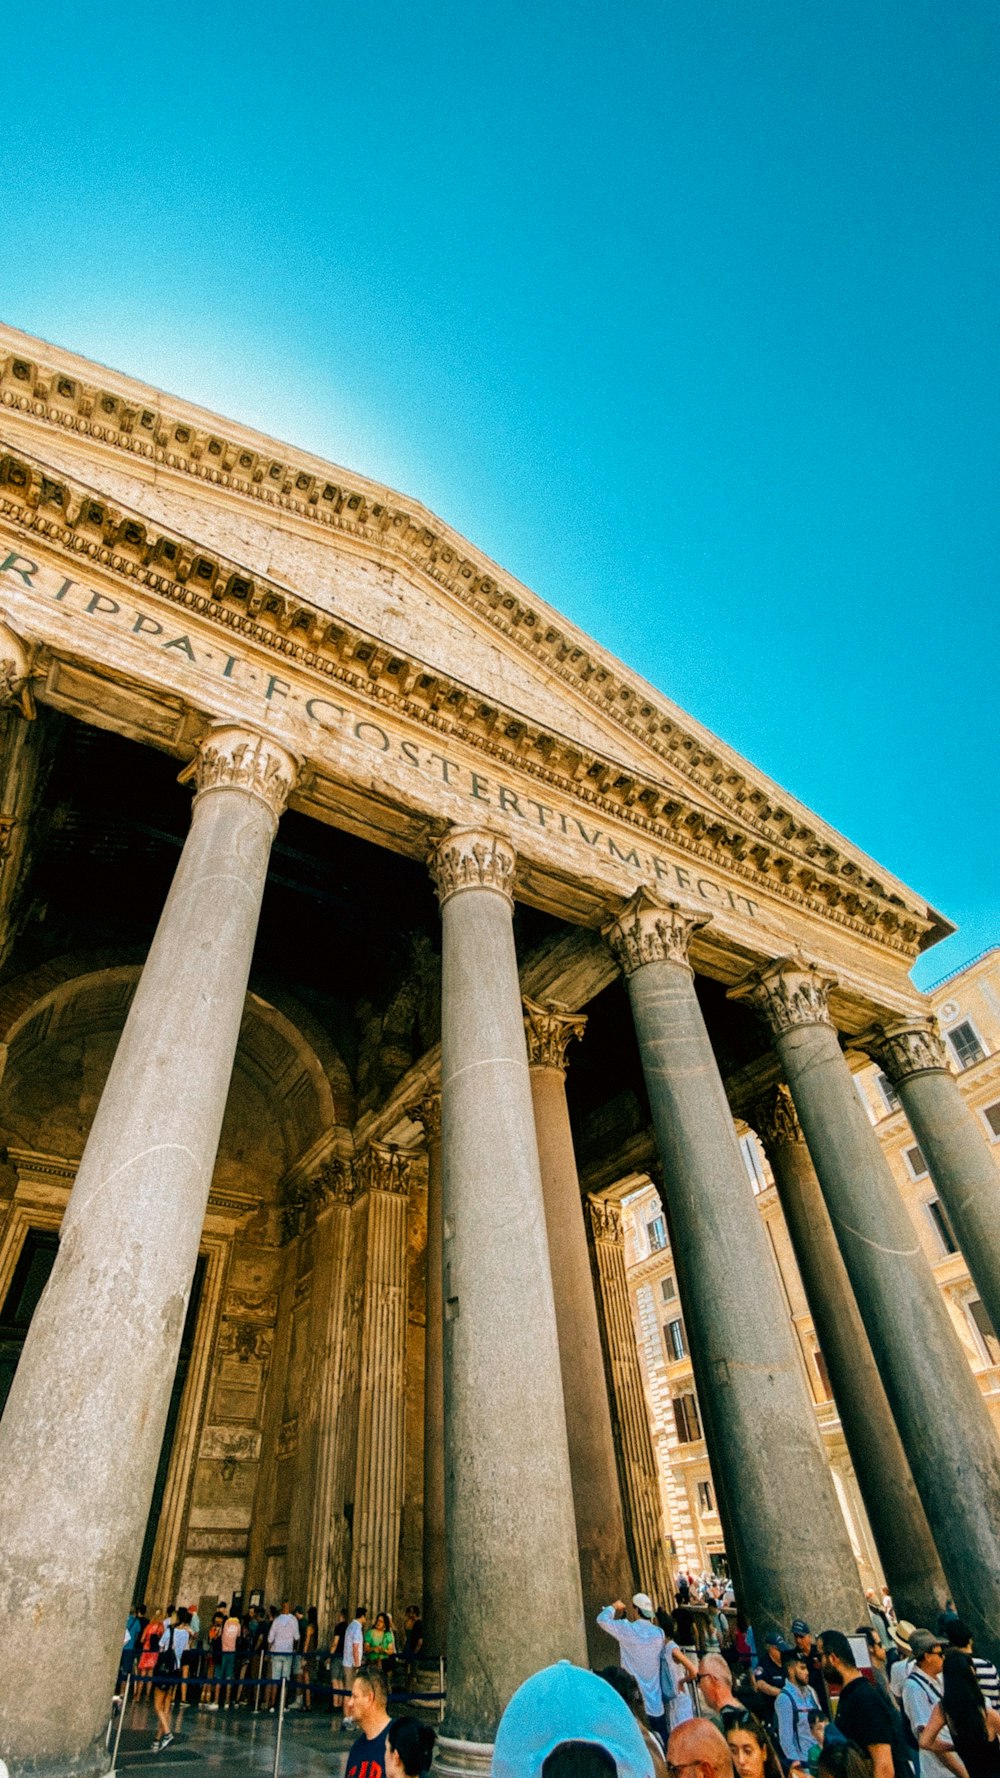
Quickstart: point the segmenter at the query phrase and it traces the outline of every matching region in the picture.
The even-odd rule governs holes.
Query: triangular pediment
[[[793,878],[809,897],[887,926],[915,914],[923,936],[950,929],[921,899],[415,502],[288,446],[11,330],[0,329],[0,435],[31,464],[35,504],[46,481],[66,484],[66,506],[84,512],[89,491],[105,537],[114,540],[130,521],[147,558],[168,547],[172,574],[208,573],[214,598],[239,602],[315,647],[349,651],[373,681],[386,674],[432,705],[444,723],[469,723],[539,757],[661,822],[680,822],[786,887]]]

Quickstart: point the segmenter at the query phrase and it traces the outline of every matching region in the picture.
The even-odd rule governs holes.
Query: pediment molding
[[[908,906],[896,885],[869,874],[866,861],[778,789],[742,770],[738,755],[711,746],[711,738],[678,718],[681,713],[582,636],[417,503],[230,421],[213,428],[214,416],[70,354],[5,329],[0,331],[0,405],[45,426],[89,439],[120,457],[155,465],[303,523],[323,534],[335,533],[379,559],[395,561],[440,586],[544,672],[560,679],[605,720],[663,760],[671,776],[683,778],[709,806],[696,812],[707,823],[732,820],[762,854],[759,865],[765,876],[794,873],[788,854],[828,895],[835,879],[841,892],[833,901],[870,894],[896,908]],[[952,928],[925,905],[909,911],[927,915],[921,935],[941,936]],[[374,662],[373,679],[400,651],[382,646],[385,659]]]
[[[339,615],[334,616],[216,551],[202,553],[196,541],[56,469],[22,447],[6,448],[0,442],[0,512],[28,545],[33,538],[62,554],[78,574],[81,560],[279,656],[287,664],[296,662],[441,735],[454,736],[498,764],[529,775],[594,810],[744,880],[749,885],[912,959],[936,925],[934,915],[907,905],[901,896],[829,845],[820,854],[800,837],[781,846],[765,841],[746,812],[727,820],[680,787],[667,785],[501,705]]]

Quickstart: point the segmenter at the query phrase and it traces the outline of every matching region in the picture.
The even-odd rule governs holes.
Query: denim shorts
[[[291,1677],[292,1667],[292,1652],[286,1653],[273,1653],[270,1658],[270,1677],[272,1681],[279,1681],[283,1678],[287,1679]]]

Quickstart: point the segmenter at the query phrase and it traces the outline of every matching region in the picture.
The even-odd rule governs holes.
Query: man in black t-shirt
[[[823,1631],[818,1641],[827,1678],[841,1685],[835,1720],[836,1727],[844,1737],[864,1749],[872,1760],[874,1778],[912,1778],[912,1773],[898,1713],[885,1695],[856,1668],[848,1636],[836,1630]]]
[[[349,1750],[344,1778],[385,1778],[386,1739],[391,1720],[387,1712],[387,1688],[384,1674],[378,1668],[362,1668],[352,1682],[351,1715],[361,1734]]]

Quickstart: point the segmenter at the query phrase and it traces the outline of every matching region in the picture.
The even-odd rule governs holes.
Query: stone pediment
[[[373,693],[421,706],[439,732],[476,734],[494,756],[510,756],[566,779],[598,807],[614,806],[654,832],[668,830],[705,856],[715,852],[750,878],[909,953],[950,928],[925,903],[415,503],[369,482],[21,335],[0,329],[0,427],[9,447],[0,470],[2,510],[30,529],[53,537],[259,639],[270,634],[285,657],[333,663]]]

